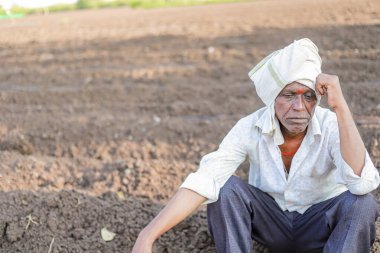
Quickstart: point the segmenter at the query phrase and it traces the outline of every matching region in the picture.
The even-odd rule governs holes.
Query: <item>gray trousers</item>
[[[232,176],[221,189],[218,201],[207,205],[207,213],[209,229],[215,243],[218,253],[253,253],[253,239],[277,253],[323,252],[326,253],[365,253],[370,252],[370,248],[376,238],[375,224],[378,214],[377,202],[372,194],[360,195],[354,195],[347,191],[338,196],[311,206],[305,213],[282,211],[271,196],[236,177]]]

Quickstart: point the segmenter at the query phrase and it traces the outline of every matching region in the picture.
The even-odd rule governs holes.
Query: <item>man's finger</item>
[[[324,95],[324,91],[321,84],[317,84],[316,87],[317,90],[320,95],[323,96]]]
[[[322,88],[324,92],[324,94],[328,94],[328,90],[326,86],[322,86]]]

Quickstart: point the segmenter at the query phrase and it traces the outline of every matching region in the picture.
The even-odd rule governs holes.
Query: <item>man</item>
[[[231,130],[221,143],[218,150],[203,157],[198,171],[189,175],[178,191],[156,218],[141,232],[133,249],[133,253],[151,253],[153,243],[158,237],[188,216],[202,203],[207,204],[208,224],[218,252],[251,253],[253,248],[252,238],[276,252],[287,253],[299,252],[352,253],[367,253],[375,239],[375,221],[378,215],[376,200],[369,192],[377,188],[379,184],[379,175],[369,157],[342,93],[338,77],[321,73],[321,59],[314,43],[308,39],[301,39],[280,50],[274,52],[261,61],[249,74],[255,85],[258,95],[267,106],[239,121]],[[250,164],[249,183],[244,182],[233,175],[236,169],[248,156]],[[328,104],[335,113],[318,106],[321,96],[326,96]]]

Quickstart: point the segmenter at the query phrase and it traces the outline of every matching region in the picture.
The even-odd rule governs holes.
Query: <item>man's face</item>
[[[284,133],[290,135],[295,135],[301,133],[305,131],[312,117],[317,103],[317,99],[316,95],[314,91],[308,87],[298,83],[294,82],[287,85],[280,93],[277,97],[275,101],[275,112],[276,116],[282,125]]]

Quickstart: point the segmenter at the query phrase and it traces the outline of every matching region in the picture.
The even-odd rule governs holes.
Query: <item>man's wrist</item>
[[[351,114],[350,110],[346,101],[344,99],[343,101],[338,104],[338,105],[333,108],[335,113],[338,114],[350,113]]]
[[[155,237],[151,231],[150,231],[148,227],[144,228],[141,232],[140,231],[139,238],[142,240],[147,243],[153,244],[156,239],[156,235]]]

